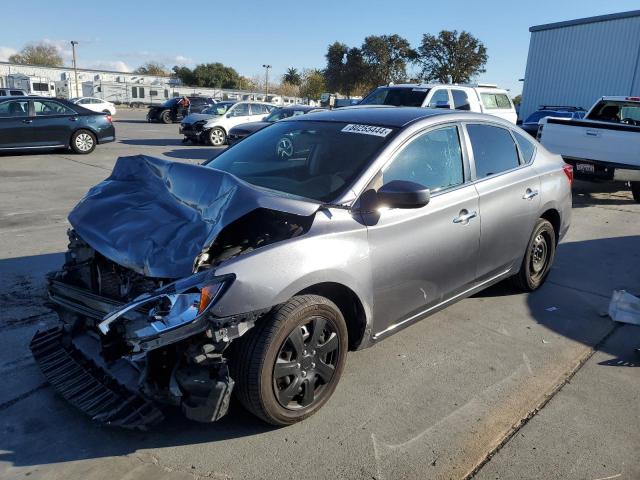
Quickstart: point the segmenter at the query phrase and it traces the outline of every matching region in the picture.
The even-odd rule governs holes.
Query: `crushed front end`
[[[225,352],[232,341],[247,331],[264,312],[257,312],[239,317],[219,318],[210,313],[211,307],[234,280],[233,276],[216,277],[212,269],[205,269],[184,279],[154,278],[148,277],[113,262],[92,248],[72,230],[68,233],[70,242],[63,269],[49,275],[49,305],[59,314],[60,324],[54,329],[37,332],[31,343],[31,350],[43,373],[54,388],[71,403],[97,421],[129,428],[146,428],[163,420],[163,406],[180,407],[188,418],[203,422],[214,422],[226,413],[234,383],[230,375]]]

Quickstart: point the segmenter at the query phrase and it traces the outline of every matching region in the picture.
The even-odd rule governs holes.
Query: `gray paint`
[[[523,120],[542,104],[571,105],[587,109],[600,97],[606,95],[640,95],[640,75],[638,71],[640,54],[640,11],[617,14],[546,25],[531,28],[531,37],[519,118]]]

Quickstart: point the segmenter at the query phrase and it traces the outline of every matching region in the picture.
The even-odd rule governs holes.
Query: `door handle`
[[[30,124],[34,121],[31,119],[25,119],[21,121],[26,124]]]
[[[466,210],[462,210],[459,215],[459,216],[453,219],[453,223],[468,224],[469,220],[477,216],[477,212],[475,211],[469,212]]]
[[[596,130],[587,129],[586,131],[586,135],[591,136],[599,136],[599,132]]]
[[[73,117],[69,117],[69,121],[73,121],[73,122],[77,121],[78,118],[75,116],[71,116]]]
[[[539,194],[539,191],[537,190],[533,190],[528,188],[522,198],[528,200],[530,200]]]

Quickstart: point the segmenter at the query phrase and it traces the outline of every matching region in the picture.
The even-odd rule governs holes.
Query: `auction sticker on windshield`
[[[350,133],[355,133],[385,137],[392,132],[392,129],[376,126],[365,125],[357,124],[348,124],[340,131]]]

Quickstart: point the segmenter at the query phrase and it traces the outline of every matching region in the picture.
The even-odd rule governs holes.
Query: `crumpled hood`
[[[69,215],[69,221],[78,234],[93,248],[111,260],[146,276],[164,278],[180,278],[192,274],[196,256],[211,246],[219,232],[227,225],[257,208],[264,208],[307,217],[318,210],[319,204],[281,195],[252,186],[228,173],[204,166],[167,161],[143,155],[118,158],[111,175],[90,190]]]
[[[220,115],[205,114],[199,113],[194,113],[187,115],[182,121],[182,123],[192,124],[198,121],[203,120],[209,120],[213,118],[219,117]]]

